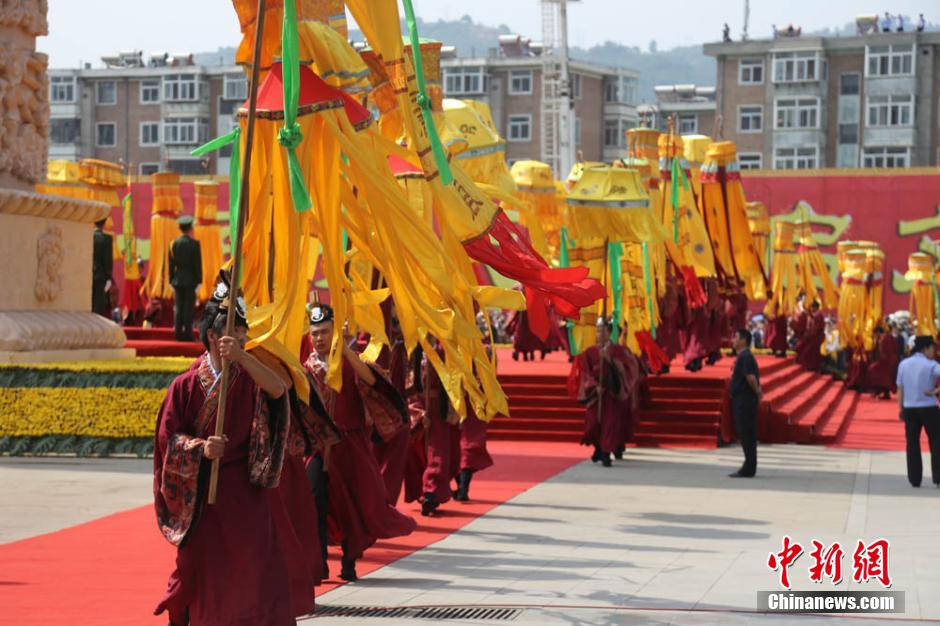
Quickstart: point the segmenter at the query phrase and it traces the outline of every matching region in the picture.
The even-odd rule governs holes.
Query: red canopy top
[[[371,123],[371,115],[368,110],[348,94],[329,85],[306,65],[301,65],[299,73],[300,79],[300,87],[298,109],[298,116],[309,114],[328,109],[344,108],[351,124],[358,128]],[[263,119],[283,119],[284,111],[282,64],[275,61],[259,88],[257,98],[257,115]],[[247,100],[239,110],[239,115],[247,115],[248,105]]]

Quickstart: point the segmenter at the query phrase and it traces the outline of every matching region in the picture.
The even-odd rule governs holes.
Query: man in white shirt
[[[936,346],[933,336],[918,336],[915,340],[912,355],[900,363],[897,376],[898,397],[900,408],[900,418],[905,424],[907,466],[909,482],[914,487],[920,487],[923,472],[920,442],[920,434],[922,429],[926,430],[931,454],[932,482],[940,488],[940,410],[937,403],[937,382],[940,377],[940,364],[935,360]]]

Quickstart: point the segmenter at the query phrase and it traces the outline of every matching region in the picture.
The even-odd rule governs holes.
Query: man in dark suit
[[[92,311],[109,319],[111,318],[110,296],[109,292],[113,278],[113,237],[103,231],[106,220],[102,220],[95,223],[95,228],[93,238],[93,258]]]
[[[169,271],[170,283],[175,292],[174,325],[176,341],[194,342],[193,331],[193,323],[196,295],[196,291],[202,280],[202,267],[200,243],[192,237],[193,216],[182,216],[177,220],[182,234],[172,243],[169,253]]]
[[[752,334],[747,329],[740,329],[734,334],[733,347],[737,355],[730,382],[730,390],[732,415],[737,436],[741,443],[745,459],[739,471],[730,474],[731,477],[742,477],[751,478],[756,474],[757,464],[757,421],[760,398],[762,394],[760,386],[758,366],[756,360],[750,350]]]

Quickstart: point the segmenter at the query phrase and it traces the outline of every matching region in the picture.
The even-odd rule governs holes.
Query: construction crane
[[[540,0],[542,13],[543,57],[541,112],[541,160],[551,166],[556,177],[564,179],[575,162],[576,148],[576,137],[574,103],[569,67],[567,25],[567,4],[581,0]]]

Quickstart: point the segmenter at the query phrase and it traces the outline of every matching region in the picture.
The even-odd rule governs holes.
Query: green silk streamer
[[[570,267],[569,246],[574,243],[569,240],[566,226],[562,227],[560,233],[561,245],[559,253],[559,266],[562,268]],[[566,322],[566,326],[569,345],[569,353],[572,357],[577,355],[573,332],[574,322],[569,319]]]
[[[689,183],[679,163],[678,157],[674,156],[672,160],[671,175],[671,189],[673,213],[673,242],[678,245],[679,241],[678,216],[679,202],[679,191],[680,179],[683,189],[689,190]]]
[[[453,180],[453,175],[444,149],[433,120],[430,99],[427,95],[423,64],[420,53],[420,43],[414,11],[411,0],[402,0],[403,7],[405,12],[411,46],[418,91],[417,103],[421,110],[427,134],[441,177],[442,184],[449,185]]]
[[[300,75],[298,31],[295,2],[289,1],[284,3],[284,12],[282,26],[282,71],[284,118],[284,125],[279,131],[277,137],[278,143],[287,150],[288,160],[288,169],[292,202],[296,211],[301,212],[309,210],[312,205],[303,177],[296,149],[304,139],[297,120],[297,112],[299,103]]]
[[[614,343],[618,342],[620,334],[620,327],[623,320],[622,315],[623,313],[621,303],[623,287],[622,282],[622,270],[621,259],[623,255],[623,245],[619,242],[611,242],[608,247],[608,256],[610,283],[610,287],[613,299],[612,316],[614,323],[611,339]]]
[[[232,145],[232,152],[229,164],[229,214],[230,240],[234,243],[240,205],[241,181],[240,146],[240,127],[236,127],[229,133],[212,140],[190,152],[194,156],[201,156],[226,146]]]
[[[653,339],[655,340],[657,336],[654,319],[653,294],[652,287],[649,248],[648,243],[644,242],[642,244],[643,268],[647,306],[650,322],[650,332]]]

